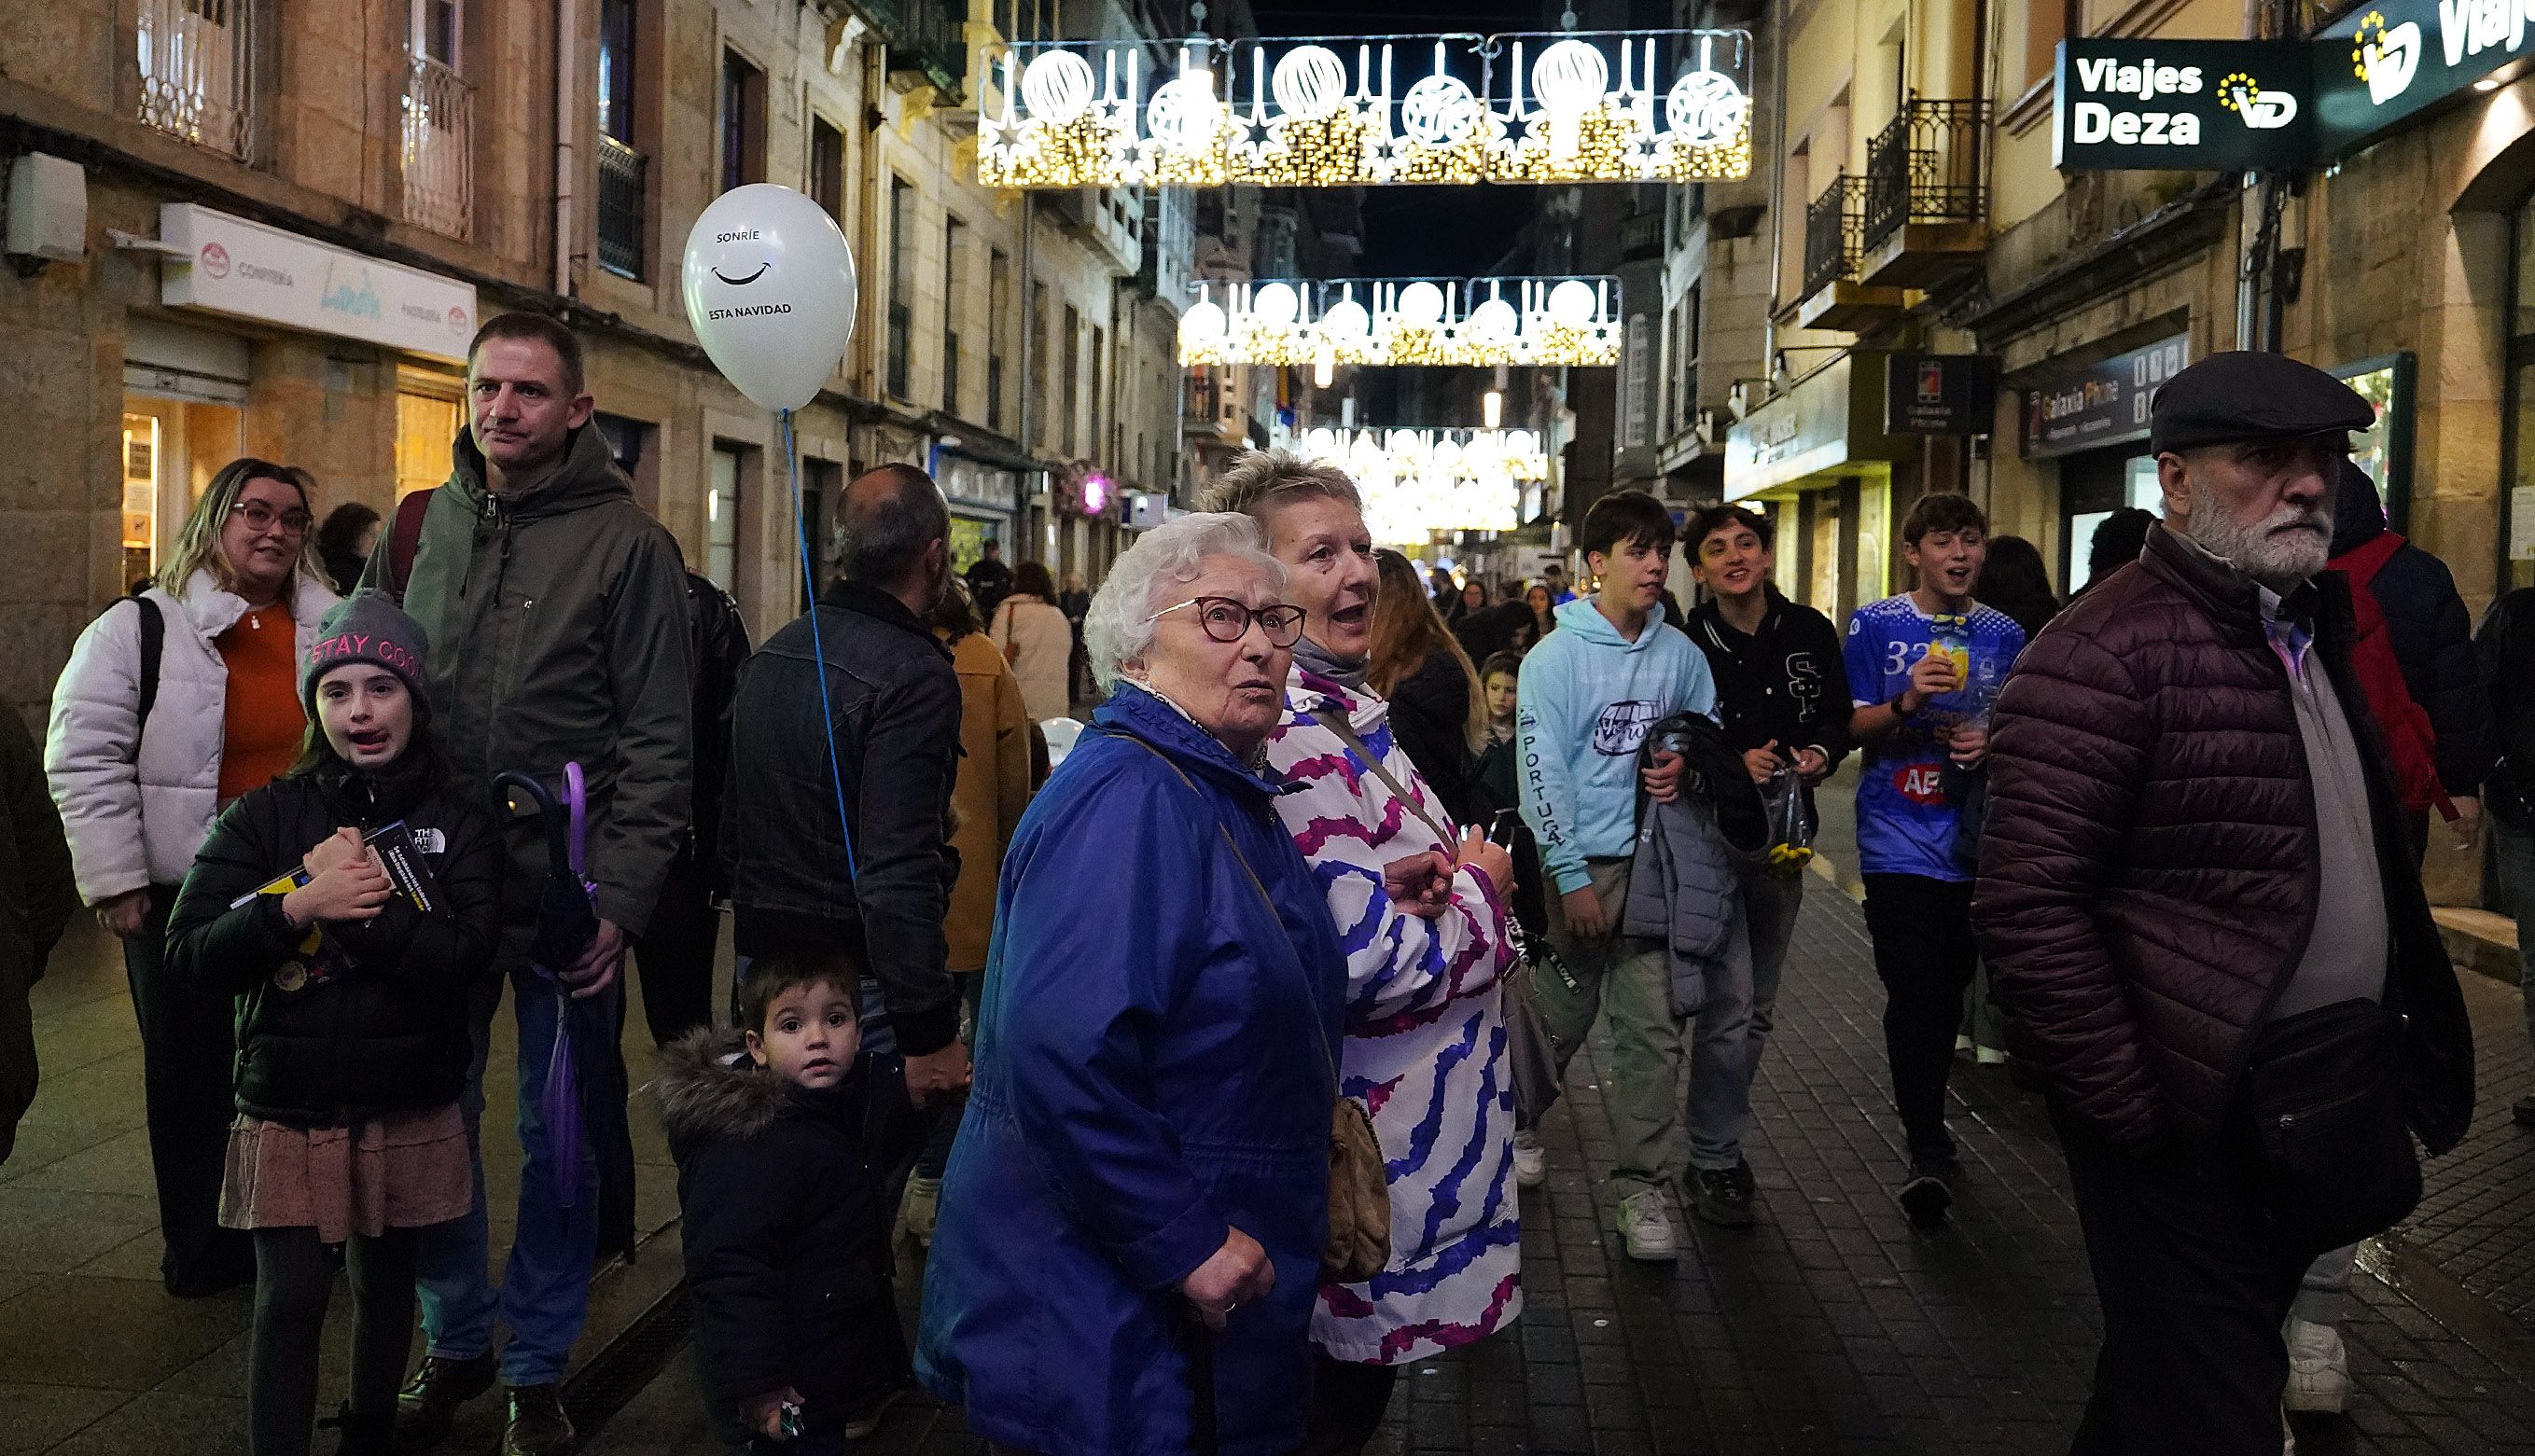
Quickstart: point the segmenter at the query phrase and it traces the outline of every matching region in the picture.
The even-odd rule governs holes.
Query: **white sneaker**
[[[2298,1448],[2294,1430],[2290,1425],[2287,1413],[2284,1408],[2281,1416],[2282,1431],[2282,1456],[2296,1456]]]
[[[2283,1400],[2288,1412],[2338,1414],[2345,1409],[2351,1388],[2346,1350],[2335,1326],[2311,1322],[2291,1316],[2286,1331],[2291,1369]]]
[[[1546,1180],[1545,1150],[1535,1129],[1516,1129],[1513,1139],[1513,1155],[1515,1176],[1518,1187],[1529,1188],[1540,1186]]]
[[[1677,1258],[1676,1236],[1670,1219],[1664,1194],[1659,1189],[1648,1189],[1627,1196],[1621,1201],[1617,1227],[1623,1237],[1627,1254],[1632,1259],[1648,1262],[1670,1262]]]

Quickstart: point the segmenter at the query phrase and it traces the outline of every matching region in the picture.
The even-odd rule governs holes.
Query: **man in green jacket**
[[[569,760],[587,774],[588,860],[600,932],[577,965],[550,968],[571,998],[597,1001],[596,1023],[622,1024],[618,969],[628,939],[642,934],[689,826],[691,648],[683,562],[673,536],[642,509],[595,427],[578,340],[557,322],[512,313],[486,322],[469,349],[469,432],[456,443],[453,473],[428,503],[404,562],[394,532],[372,560],[363,583],[391,588],[429,636],[432,707],[461,783],[490,801],[495,774],[516,769],[558,782]],[[551,1147],[541,1106],[550,1050],[563,1022],[562,997],[526,959],[547,866],[539,825],[512,825],[499,978],[488,977],[476,1019],[476,1060],[464,1104],[472,1127],[481,1121],[483,1062],[504,980],[512,986],[519,1036],[518,1124],[525,1156],[514,1244],[498,1293],[486,1277],[489,1244],[478,1142],[477,1201],[470,1217],[425,1234],[419,1286],[427,1356],[400,1403],[400,1448],[414,1449],[446,1435],[458,1407],[501,1378],[510,1391],[507,1454],[545,1456],[575,1439],[556,1394],[567,1357],[586,1320],[590,1267],[606,1231],[601,1218],[610,1201],[585,1171],[568,1208],[554,1193],[555,1169],[583,1164],[584,1149]],[[497,1367],[492,1336],[497,1317],[510,1331]],[[607,1074],[590,1058],[584,1053],[582,1078]],[[588,1128],[603,1159],[604,1128]]]

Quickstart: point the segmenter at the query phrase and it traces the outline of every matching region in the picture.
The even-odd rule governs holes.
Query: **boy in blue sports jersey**
[[[1986,753],[1990,708],[2025,637],[2012,619],[1972,599],[1986,553],[1987,517],[1968,497],[1939,492],[1919,499],[1903,524],[1904,555],[1918,576],[1915,590],[1860,607],[1850,624],[1842,655],[1855,705],[1850,734],[1863,751],[1856,816],[1866,913],[1880,978],[1887,991],[1884,1024],[1896,1106],[1904,1127],[1910,1165],[1897,1197],[1915,1226],[1941,1223],[1952,1197],[1947,1181],[1955,1171],[1955,1148],[1945,1122],[1945,1097],[1956,1031],[1977,959],[1970,917],[1972,876],[1967,856],[1957,854],[1957,835],[1978,833],[1957,802]]]

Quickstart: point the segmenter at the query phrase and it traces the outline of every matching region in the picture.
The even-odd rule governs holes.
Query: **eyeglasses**
[[[1155,613],[1144,620],[1148,623],[1187,607],[1199,608],[1198,619],[1208,637],[1218,642],[1231,643],[1240,641],[1255,621],[1272,646],[1290,647],[1299,639],[1306,613],[1300,606],[1278,603],[1253,609],[1236,599],[1218,596],[1198,596]]]
[[[278,514],[261,502],[246,501],[232,505],[231,513],[242,518],[251,530],[259,533],[272,529],[278,524],[284,535],[296,537],[304,536],[313,525],[313,517],[304,510],[292,509]]]

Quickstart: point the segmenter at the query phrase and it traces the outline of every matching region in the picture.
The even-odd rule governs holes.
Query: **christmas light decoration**
[[[1183,313],[1179,334],[1181,362],[1188,367],[1244,364],[1303,366],[1369,365],[1486,366],[1511,365],[1601,367],[1619,363],[1623,334],[1617,278],[1603,277],[1505,277],[1474,279],[1277,279],[1199,285],[1200,298]]]
[[[1421,546],[1438,532],[1514,530],[1519,523],[1520,484],[1547,479],[1548,458],[1539,436],[1530,430],[1315,427],[1302,433],[1297,450],[1307,457],[1345,469],[1364,497],[1367,525],[1378,541]]]
[[[1143,44],[1064,41],[1020,43],[989,58],[997,85],[979,88],[979,180],[990,187],[1034,188],[1260,185],[1308,187],[1444,183],[1687,182],[1743,179],[1751,172],[1750,36],[1742,30],[1661,30],[1558,34],[1465,34],[1183,41],[1172,66],[1152,67]]]

